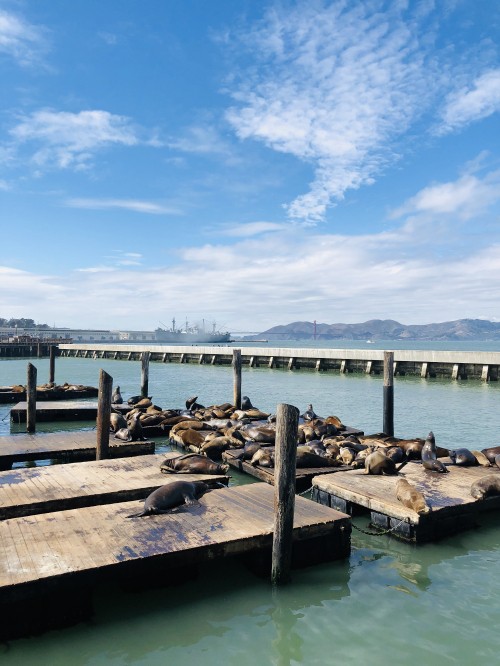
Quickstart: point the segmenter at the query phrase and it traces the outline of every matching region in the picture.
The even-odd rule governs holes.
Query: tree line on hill
[[[8,319],[0,317],[0,327],[7,328],[5,327],[14,328],[16,327],[24,329],[27,328],[50,329],[50,326],[46,324],[36,324],[33,319],[25,318],[12,318]]]

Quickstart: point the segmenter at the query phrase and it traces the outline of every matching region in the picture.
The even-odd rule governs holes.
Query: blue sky
[[[469,317],[499,320],[500,266],[500,4],[495,0],[276,2],[260,0],[108,0],[0,0],[0,66],[2,86],[0,122],[0,317],[30,317],[55,326],[152,329],[176,316],[178,321],[216,321],[221,329],[257,331],[298,320],[353,323],[372,318],[391,318],[411,325]]]

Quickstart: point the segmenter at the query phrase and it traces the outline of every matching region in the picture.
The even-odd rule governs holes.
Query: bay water
[[[196,579],[170,587],[131,593],[109,586],[96,594],[94,618],[71,628],[0,645],[0,664],[96,665],[101,664],[238,664],[363,664],[376,666],[386,664],[494,664],[500,662],[500,523],[496,512],[482,516],[479,527],[431,544],[415,546],[399,542],[389,536],[370,536],[354,528],[350,559],[294,571],[292,584],[276,590],[235,561],[216,562],[202,567]],[[447,447],[465,446],[476,449],[500,444],[500,383],[395,377],[395,435],[401,437],[424,437],[433,429],[438,444]],[[261,410],[273,412],[280,401],[298,406],[302,413],[310,402],[319,415],[337,414],[344,422],[370,433],[382,431],[382,376],[243,367],[243,392]],[[225,366],[150,363],[149,390],[157,406],[183,408],[185,399],[195,394],[203,405],[232,400],[232,370]],[[140,392],[141,362],[61,358],[56,359],[56,381],[97,385],[101,367],[113,377],[125,399]],[[25,384],[27,360],[0,360],[0,385]],[[403,349],[398,343],[320,342],[306,343],[291,341],[272,346]],[[498,343],[411,343],[403,348],[456,349],[498,351]],[[37,423],[37,430],[46,432],[93,427],[89,423]],[[9,423],[9,405],[0,405],[0,436],[24,429]],[[48,380],[48,359],[29,359],[37,368],[39,384]],[[353,520],[355,527],[368,531],[368,518],[360,517]],[[254,481],[234,472],[231,484]],[[166,440],[157,439],[157,451],[170,449]]]

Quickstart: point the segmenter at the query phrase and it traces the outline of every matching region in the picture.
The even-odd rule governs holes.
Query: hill
[[[316,323],[316,338],[314,338],[314,323],[305,321],[275,326],[254,336],[246,336],[247,340],[263,338],[270,340],[358,340],[500,340],[500,324],[486,320],[476,319],[462,319],[448,322],[419,325],[405,325],[393,320],[386,320],[375,319],[353,325],[340,323],[334,324]]]

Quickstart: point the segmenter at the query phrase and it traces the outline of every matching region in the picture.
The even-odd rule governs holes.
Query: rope
[[[351,523],[351,526],[355,529],[363,533],[364,534],[371,536],[382,536],[390,533],[394,531],[404,522],[405,522],[405,519],[402,519],[397,525],[393,527],[386,530],[374,532],[369,532],[371,531],[364,530]]]

